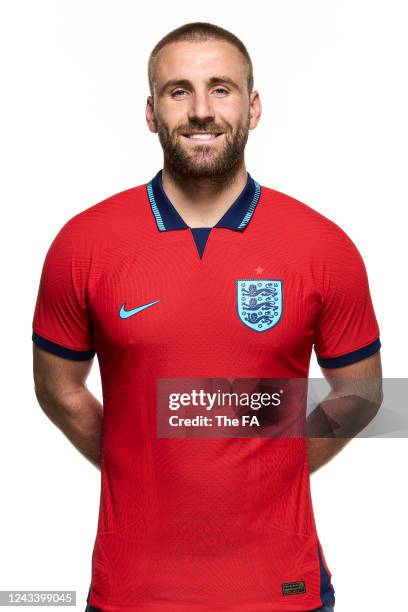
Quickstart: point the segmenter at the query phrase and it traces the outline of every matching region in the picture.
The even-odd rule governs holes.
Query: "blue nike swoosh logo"
[[[131,310],[125,310],[125,304],[123,304],[120,310],[120,318],[121,318],[125,319],[130,317],[159,302],[161,300],[158,300],[151,302],[135,308]]]

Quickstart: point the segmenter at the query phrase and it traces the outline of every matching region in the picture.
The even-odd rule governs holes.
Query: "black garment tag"
[[[285,595],[301,594],[306,592],[305,582],[303,581],[298,581],[296,582],[292,582],[282,583],[282,594]]]

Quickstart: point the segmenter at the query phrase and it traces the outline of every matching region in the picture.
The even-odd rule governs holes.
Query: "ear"
[[[153,96],[149,95],[147,99],[146,106],[146,120],[149,130],[154,133],[157,133],[157,127],[156,122],[154,116],[154,101]]]
[[[250,94],[250,120],[249,129],[254,129],[258,125],[261,115],[262,111],[262,107],[260,97],[258,91],[252,91]]]

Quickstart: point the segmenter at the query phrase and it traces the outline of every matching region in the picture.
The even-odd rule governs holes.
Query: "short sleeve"
[[[330,247],[325,250],[324,257],[321,261],[320,289],[321,301],[315,331],[315,343],[314,348],[319,365],[324,368],[335,368],[349,365],[372,355],[381,349],[380,332],[371,298],[367,273],[363,260],[357,248],[350,238],[338,227],[334,236],[330,236]]]
[[[32,341],[41,348],[62,357],[77,360],[93,359],[95,353],[92,336],[91,319],[89,314],[87,282],[89,265],[89,259],[86,255],[85,242],[75,230],[75,224],[71,220],[62,228],[52,242],[46,255],[42,269],[32,325]]]

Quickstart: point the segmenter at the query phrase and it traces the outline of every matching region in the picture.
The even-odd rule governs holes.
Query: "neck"
[[[189,227],[213,227],[229,208],[243,190],[247,182],[247,173],[244,161],[226,176],[205,178],[189,177],[181,175],[172,167],[164,161],[162,177],[163,189],[180,215]]]

